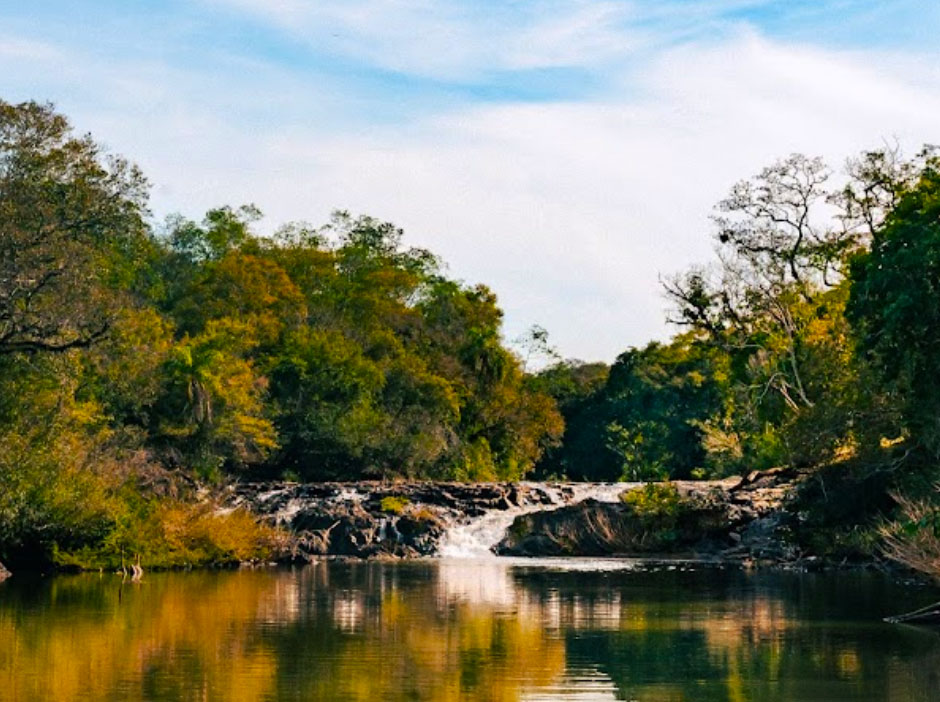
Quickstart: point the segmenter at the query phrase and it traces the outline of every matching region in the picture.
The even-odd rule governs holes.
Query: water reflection
[[[413,700],[593,700],[736,702],[742,700],[865,700],[895,702],[940,699],[940,638],[934,632],[881,624],[880,616],[940,598],[936,591],[894,584],[877,575],[748,574],[714,570],[648,570],[631,563],[540,563],[492,560],[407,563],[328,563],[291,571],[154,574],[138,585],[120,587],[114,576],[81,576],[30,582],[18,577],[0,587],[0,700],[325,700],[336,701]]]

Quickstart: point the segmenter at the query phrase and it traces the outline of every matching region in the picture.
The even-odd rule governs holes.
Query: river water
[[[121,584],[118,576],[93,574],[35,580],[18,575],[0,586],[0,699],[20,702],[88,700],[188,700],[473,701],[632,700],[639,702],[875,701],[908,702],[940,700],[940,637],[935,631],[883,623],[880,617],[940,599],[936,589],[898,583],[875,573],[810,574],[736,571],[684,566],[645,566],[629,561],[520,561],[491,558],[402,562],[321,563],[295,569],[149,574],[139,584]]]

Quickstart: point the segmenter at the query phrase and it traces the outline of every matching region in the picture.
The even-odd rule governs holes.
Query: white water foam
[[[290,525],[299,512],[309,505],[311,498],[291,497],[272,514],[276,524],[280,526]],[[326,502],[337,503],[349,502],[353,503],[365,501],[367,495],[352,487],[344,486],[333,495],[326,498]],[[278,488],[259,494],[257,499],[259,504],[263,506],[284,496],[289,495],[293,492],[295,486],[288,486]]]
[[[576,504],[588,499],[594,499],[601,502],[616,502],[622,492],[638,485],[637,483],[574,483],[563,485],[545,485],[539,486],[548,493],[552,500],[551,505],[539,504],[528,504],[504,510],[491,510],[479,516],[455,525],[443,536],[437,554],[443,558],[466,559],[497,558],[492,549],[503,539],[507,530],[516,518],[523,515],[543,511],[552,511],[564,506]],[[565,488],[570,489],[572,496],[567,500],[564,495]]]

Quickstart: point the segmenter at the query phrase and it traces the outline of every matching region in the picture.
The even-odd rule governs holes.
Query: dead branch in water
[[[136,556],[136,562],[132,566],[132,582],[138,582],[142,579],[144,572],[141,563],[140,555],[139,552]]]
[[[888,617],[883,620],[889,623],[912,623],[919,624],[940,625],[940,601],[906,614]]]

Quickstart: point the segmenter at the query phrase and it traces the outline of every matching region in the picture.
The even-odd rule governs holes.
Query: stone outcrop
[[[659,512],[644,512],[628,502],[604,503],[591,500],[552,511],[527,514],[517,518],[495,550],[501,555],[524,556],[657,556],[666,555],[721,559],[760,560],[783,562],[798,560],[800,554],[783,538],[787,517],[783,506],[797,484],[797,475],[779,470],[752,474],[748,477],[706,482],[675,482],[674,502]]]
[[[527,505],[551,505],[572,495],[572,488],[531,484],[385,483],[361,482],[357,483],[281,484],[245,484],[237,486],[226,500],[230,507],[245,507],[292,532],[292,540],[289,557],[293,560],[305,561],[324,556],[408,558],[433,555],[447,529],[458,522],[497,510],[507,510]]]
[[[601,502],[583,497],[599,493],[590,486],[558,483],[494,483],[472,484],[433,482],[391,484],[376,482],[303,484],[287,483],[240,484],[232,488],[224,500],[228,508],[245,507],[270,522],[284,528],[292,534],[285,559],[304,563],[321,557],[408,558],[436,555],[448,530],[485,515],[506,514],[508,523],[514,513],[519,515],[495,550],[502,555],[527,556],[642,556],[665,555],[786,561],[798,557],[782,536],[788,516],[782,507],[797,482],[797,475],[784,471],[770,471],[719,481],[679,481],[672,483],[676,510],[663,518],[640,513],[627,502]],[[613,493],[607,488],[604,499],[616,499],[618,487]]]

